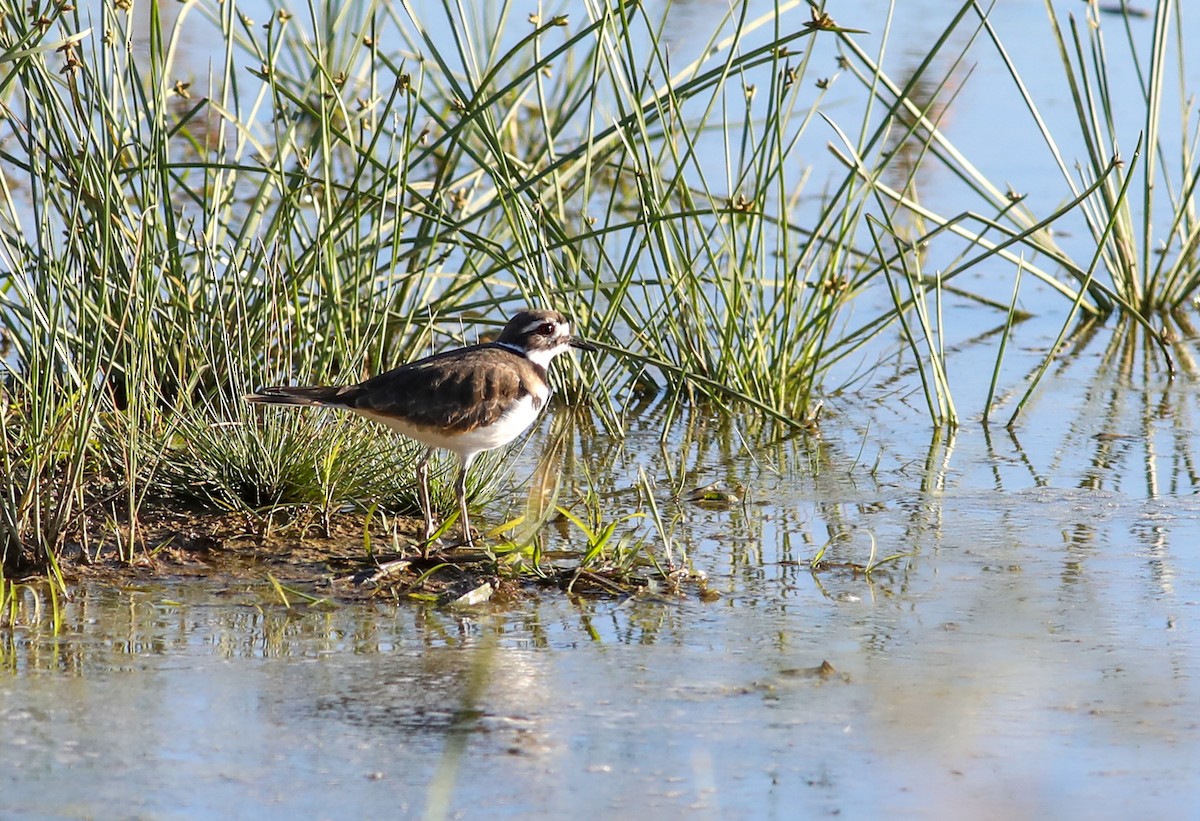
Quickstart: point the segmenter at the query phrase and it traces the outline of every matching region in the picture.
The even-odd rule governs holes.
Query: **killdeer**
[[[251,403],[343,408],[378,422],[428,447],[417,464],[420,501],[425,520],[425,548],[432,540],[434,529],[428,481],[428,463],[436,448],[452,451],[461,459],[455,487],[460,512],[463,543],[473,544],[466,502],[466,475],[478,453],[508,444],[526,430],[538,416],[550,394],[546,370],[554,358],[572,348],[595,352],[596,347],[572,334],[568,319],[557,311],[525,310],[512,317],[495,341],[444,352],[409,363],[355,385],[304,387],[280,386],[264,387],[244,398]]]

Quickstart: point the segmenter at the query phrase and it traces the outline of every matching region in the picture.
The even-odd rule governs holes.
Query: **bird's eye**
[[[549,336],[553,334],[554,330],[554,325],[551,323],[544,323],[536,329],[536,333],[543,336]]]

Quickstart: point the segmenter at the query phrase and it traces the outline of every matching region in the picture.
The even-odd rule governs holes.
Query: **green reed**
[[[1076,175],[1085,182],[1106,177],[1105,184],[1083,203],[1088,230],[1098,245],[1118,309],[1147,318],[1190,307],[1200,285],[1197,262],[1200,245],[1200,221],[1195,208],[1195,191],[1200,178],[1200,122],[1195,122],[1195,107],[1182,80],[1187,76],[1181,19],[1182,5],[1176,0],[1157,0],[1154,9],[1149,44],[1135,34],[1131,14],[1111,18],[1124,58],[1113,60],[1105,35],[1109,30],[1096,7],[1088,7],[1082,21],[1070,13],[1065,23],[1048,2],[1047,9],[1086,153],[1083,167],[1072,173],[1062,161],[1053,136],[1046,128],[1041,132],[1058,160],[1065,180],[1073,185]],[[1120,144],[1133,142],[1131,122],[1136,124],[1146,148],[1142,163],[1118,168],[1115,174],[1104,174],[1108,159],[1119,152]],[[1116,99],[1108,88],[1112,74],[1132,69],[1137,73],[1139,94],[1132,99]],[[1165,115],[1172,110],[1179,121],[1172,123]]]
[[[870,188],[882,227],[875,232],[878,259],[864,269],[864,284],[884,272],[889,283],[899,274],[908,282],[908,296],[898,300],[893,311],[871,318],[844,336],[832,356],[843,356],[874,337],[882,326],[898,321],[921,370],[933,420],[954,422],[936,323],[924,321],[925,292],[939,304],[945,296],[972,299],[1004,311],[1004,305],[959,287],[953,280],[988,263],[1004,262],[1018,279],[1032,277],[1064,298],[1063,331],[1046,360],[1029,381],[1010,425],[1053,358],[1063,349],[1077,316],[1086,321],[1116,313],[1141,327],[1166,370],[1174,371],[1174,358],[1188,355],[1178,340],[1191,334],[1191,322],[1182,309],[1193,304],[1198,284],[1195,261],[1200,237],[1194,203],[1200,167],[1196,160],[1200,133],[1187,89],[1180,5],[1176,0],[1156,1],[1148,39],[1134,31],[1134,15],[1088,3],[1082,23],[1069,13],[1065,24],[1048,0],[1049,25],[1064,68],[1064,88],[1073,102],[1079,140],[1084,154],[1079,161],[1065,155],[1059,144],[1070,134],[1052,132],[1018,66],[987,16],[994,5],[966,0],[908,77],[896,80],[881,69],[882,57],[867,53],[854,38],[838,33],[849,71],[885,110],[866,145],[844,138],[836,153],[858,183]],[[942,129],[939,121],[950,106],[951,79],[973,48],[992,51],[1012,81],[1030,120],[1060,171],[1068,200],[1048,214],[1035,213],[1016,189],[991,181]],[[918,195],[917,171],[935,168],[956,178],[976,200],[971,210],[952,215],[939,212]],[[1091,237],[1079,259],[1061,245],[1054,229],[1063,221],[1078,219]],[[933,276],[921,274],[913,263],[936,244],[944,257],[952,242],[961,244],[951,261]],[[1137,71],[1139,94],[1132,99],[1115,99],[1110,88],[1114,71]],[[903,151],[919,155],[900,185],[886,183],[876,170],[894,168]],[[1004,350],[1000,346],[985,415],[993,409]],[[1115,28],[1125,54],[1115,60],[1104,35]],[[1015,315],[1015,287],[1001,339],[1008,340]],[[940,76],[933,68],[939,55],[948,67]],[[1179,123],[1168,123],[1163,112],[1173,112]]]
[[[784,160],[817,106],[800,95],[807,58],[790,49],[821,30],[802,15],[725,19],[701,59],[674,68],[661,44],[662,26],[637,5],[588,6],[586,19],[517,20],[507,3],[474,12],[450,3],[425,9],[366,2],[253,21],[230,2],[184,6],[172,25],[148,5],[148,30],[136,30],[128,6],[4,8],[0,23],[6,126],[0,317],[10,349],[2,423],[6,443],[3,523],[5,564],[45,561],[84,527],[84,513],[130,524],[121,551],[136,543],[137,513],[148,500],[182,496],[224,509],[316,504],[327,510],[381,491],[370,475],[407,476],[404,464],[378,472],[381,446],[353,425],[307,415],[266,417],[241,405],[241,394],[264,382],[356,380],[444,344],[474,341],[462,323],[496,324],[520,304],[548,303],[569,311],[616,356],[580,364],[602,412],[621,388],[656,380],[679,395],[750,404],[785,419],[803,415],[821,371],[820,354],[842,293],[836,288],[810,287],[809,259],[791,251],[796,235],[787,214],[798,188]],[[207,77],[188,77],[181,57],[187,31],[216,34]],[[727,172],[718,179],[700,159],[702,141],[725,154]],[[382,33],[400,33],[408,48],[384,51]],[[744,77],[753,69],[774,79],[757,92]],[[829,252],[822,263],[834,271],[846,261]]]
[[[938,127],[939,103],[949,85],[928,68],[962,25],[993,35],[975,2],[965,3],[912,79],[897,83],[881,69],[889,25],[874,56],[816,5],[782,1],[757,19],[738,3],[688,57],[673,53],[663,18],[637,3],[584,2],[571,16],[533,15],[504,0],[490,4],[360,2],[306,7],[251,21],[234,1],[185,3],[168,22],[158,4],[0,4],[0,161],[0,312],[4,478],[0,482],[0,539],[5,567],[53,563],[65,543],[86,543],[96,521],[124,522],[118,542],[127,560],[137,544],[138,511],[165,499],[251,513],[288,505],[328,514],[349,505],[410,506],[412,450],[349,419],[254,410],[240,398],[260,384],[356,381],[425,352],[474,341],[520,306],[543,303],[567,311],[604,352],[558,369],[556,379],[569,403],[589,402],[602,423],[619,432],[622,406],[647,391],[665,390],[673,410],[684,402],[743,408],[793,427],[811,420],[826,373],[892,324],[901,326],[925,378],[932,419],[955,421],[938,313],[957,276],[985,259],[1006,260],[1017,277],[1035,276],[1085,313],[1185,304],[1195,244],[1193,144],[1184,140],[1185,184],[1168,186],[1175,210],[1169,255],[1134,254],[1140,283],[1101,281],[1094,263],[1074,261],[1055,245],[1050,226],[1080,202],[1094,215],[1108,266],[1138,226],[1121,217],[1123,170],[1108,157],[1077,184],[1071,205],[1037,216],[979,173]],[[953,169],[986,204],[976,213],[941,216],[915,197],[916,168],[931,161]],[[836,38],[846,75],[863,85],[862,109],[827,110],[828,66],[814,64],[820,38]],[[831,135],[844,170],[820,194],[810,193],[804,148]],[[1148,110],[1162,94],[1170,27],[1162,23],[1145,85]],[[950,269],[927,272],[920,248],[942,238],[963,244]],[[888,287],[893,307],[852,318],[846,307],[874,287]],[[557,490],[530,508],[530,523],[553,516]],[[913,151],[907,177],[896,187],[883,176]],[[1161,176],[1163,141],[1159,128],[1146,145]],[[213,43],[202,61],[187,61],[188,42]],[[482,495],[499,473],[499,456],[477,481]],[[1111,152],[1111,140],[1096,141],[1096,158]]]

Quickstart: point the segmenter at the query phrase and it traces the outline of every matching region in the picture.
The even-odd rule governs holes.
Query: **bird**
[[[573,348],[594,353],[597,347],[572,333],[570,320],[559,311],[526,309],[514,314],[494,341],[442,352],[400,366],[356,384],[337,386],[265,386],[244,397],[249,403],[343,409],[375,421],[427,447],[416,466],[419,496],[425,527],[422,552],[425,556],[435,533],[428,480],[428,463],[438,448],[455,453],[460,461],[455,486],[464,545],[474,546],[466,502],[466,478],[474,460],[482,452],[505,446],[532,426],[549,399],[548,369],[553,359]]]

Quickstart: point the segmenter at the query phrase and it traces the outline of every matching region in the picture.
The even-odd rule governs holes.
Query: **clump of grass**
[[[249,423],[236,398],[261,382],[351,382],[443,345],[473,341],[450,316],[497,321],[520,304],[549,303],[575,314],[589,335],[627,339],[593,378],[614,392],[657,374],[677,395],[745,402],[787,420],[803,413],[821,369],[820,351],[843,295],[839,288],[811,287],[807,262],[791,253],[797,181],[785,160],[816,107],[800,94],[808,59],[788,49],[832,24],[785,27],[773,13],[752,21],[742,12],[723,21],[700,58],[675,71],[662,44],[663,22],[640,7],[588,5],[586,20],[533,19],[522,32],[512,21],[477,18],[448,3],[418,19],[366,2],[300,18],[281,13],[257,25],[229,4],[198,4],[169,30],[153,5],[142,33],[120,6],[50,8],[41,18],[15,6],[0,15],[7,122],[0,253],[9,272],[0,317],[13,351],[6,384],[5,560],[53,558],[89,503],[86,476],[103,477],[105,514],[135,518],[148,495],[188,495],[220,508],[285,501],[328,507],[379,490],[345,467],[347,441],[336,437],[302,455],[304,432],[323,422]],[[189,76],[178,45],[184,28],[201,24],[219,35],[208,78]],[[715,144],[728,158],[728,176],[713,180],[700,157]],[[380,49],[390,31],[410,44],[405,52]],[[756,95],[745,78],[754,70],[773,79]],[[845,263],[835,254],[824,254],[832,272]],[[446,40],[429,33],[440,26],[457,32]]]
[[[1004,259],[1064,294],[1083,313],[1184,305],[1196,242],[1190,203],[1197,175],[1169,188],[1174,217],[1169,268],[1143,249],[1138,283],[1100,283],[1095,262],[1075,263],[1047,230],[1067,209],[1038,218],[977,172],[937,127],[947,78],[929,83],[931,60],[978,7],[966,2],[910,82],[895,84],[855,40],[817,5],[783,1],[752,19],[750,4],[736,5],[689,60],[667,49],[666,21],[641,4],[588,2],[579,17],[512,19],[510,5],[472,9],[448,1],[421,9],[363,1],[250,21],[231,2],[188,5],[172,30],[150,5],[147,30],[138,32],[120,5],[102,4],[91,19],[70,4],[39,10],[0,6],[0,92],[8,110],[0,145],[7,172],[0,180],[0,327],[8,344],[2,429],[7,451],[0,506],[5,564],[53,560],[90,504],[135,521],[148,497],[188,497],[216,507],[252,510],[289,503],[327,512],[353,502],[403,505],[409,452],[350,423],[303,416],[267,418],[242,407],[240,396],[265,382],[350,383],[431,350],[476,341],[474,326],[498,326],[517,306],[545,303],[569,312],[611,355],[559,370],[567,401],[589,400],[609,427],[619,426],[618,397],[664,388],[672,414],[683,401],[749,408],[794,428],[810,418],[825,374],[900,317],[926,377],[932,418],[955,421],[938,311],[956,276],[984,258]],[[1072,191],[1094,217],[1107,265],[1133,237],[1120,169],[1108,158]],[[915,193],[916,168],[933,161],[949,165],[981,197],[986,215],[943,216],[922,205]],[[864,84],[866,108],[836,122],[823,108],[831,77],[816,75],[817,38],[837,38],[847,72]],[[794,159],[812,141],[815,122],[835,132],[845,171],[821,197],[806,194],[810,169]],[[192,76],[177,44],[189,27],[202,27],[216,45],[207,77]],[[891,284],[894,306],[847,329],[845,307],[879,280]],[[953,236],[965,246],[948,271],[927,272],[921,245]],[[1169,40],[1163,21],[1145,86],[1147,106],[1157,109]],[[902,158],[910,176],[892,188],[883,173]],[[604,518],[584,523],[605,558]],[[1037,264],[1045,260],[1067,272],[1067,282]],[[1101,126],[1103,105],[1081,107]],[[1095,139],[1097,159],[1116,141]],[[1092,66],[1106,68],[1097,40]],[[1160,129],[1147,150],[1162,153]]]
[[[1007,340],[1022,316],[1016,302],[1021,280],[1031,278],[1066,298],[1062,333],[1040,372],[1062,348],[1074,322],[1118,313],[1141,326],[1169,372],[1174,369],[1169,340],[1183,336],[1181,309],[1191,304],[1200,281],[1194,275],[1198,237],[1193,199],[1200,173],[1195,154],[1200,135],[1186,90],[1180,4],[1175,0],[1156,1],[1149,31],[1135,32],[1140,17],[1114,15],[1126,53],[1116,60],[1105,41],[1105,27],[1096,3],[1087,5],[1084,25],[1068,14],[1066,27],[1050,2],[1045,3],[1079,128],[1082,162],[1073,168],[1059,146],[1064,135],[1052,133],[1018,67],[988,18],[991,5],[965,0],[954,11],[940,37],[930,44],[919,64],[899,80],[882,69],[884,46],[873,56],[851,35],[836,31],[848,72],[877,103],[878,115],[860,140],[840,131],[834,153],[848,169],[843,192],[863,188],[872,202],[872,256],[850,287],[860,289],[882,279],[891,288],[894,310],[870,318],[833,343],[828,358],[839,361],[876,336],[881,327],[896,321],[919,366],[933,421],[955,424],[958,418],[944,359],[946,347],[939,315],[946,298],[969,299],[1005,312],[1001,338]],[[978,41],[993,47],[1063,177],[1064,203],[1045,214],[1036,213],[1015,186],[995,184],[951,139],[940,123],[966,81],[963,64]],[[959,214],[944,214],[919,193],[918,175],[936,169],[960,182],[975,205]],[[1011,301],[965,290],[954,281],[962,274],[999,261],[1015,274]],[[1139,94],[1132,99],[1114,99],[1111,79],[1117,71],[1137,71]],[[1062,225],[1079,215],[1091,241],[1061,246]],[[1000,346],[985,415],[992,410],[1005,347]],[[1176,112],[1179,126],[1167,125],[1163,112]],[[938,260],[937,271],[922,271],[930,257]],[[1026,399],[1038,382],[1036,373],[1027,386]],[[1073,257],[1071,248],[1083,248],[1083,258]],[[885,46],[890,17],[882,23]]]
[[[1145,318],[1167,315],[1193,304],[1200,286],[1200,220],[1195,209],[1195,191],[1200,178],[1200,120],[1194,122],[1195,108],[1182,81],[1187,75],[1180,3],[1176,0],[1159,0],[1154,5],[1149,43],[1134,28],[1134,16],[1116,15],[1118,35],[1128,53],[1113,59],[1098,6],[1089,3],[1082,24],[1073,13],[1066,16],[1066,24],[1048,1],[1046,7],[1075,110],[1075,118],[1086,153],[1082,165],[1071,171],[1062,157],[1055,138],[1039,117],[1035,120],[1067,183],[1075,191],[1094,181],[1103,182],[1083,203],[1084,222],[1099,251],[1112,288],[1100,300],[1102,306]],[[1137,74],[1138,95],[1132,99],[1117,99],[1109,90],[1114,73],[1132,70]],[[1120,146],[1145,141],[1143,162],[1123,165],[1108,173],[1110,158],[1120,154]],[[1037,115],[1036,105],[1014,68],[1013,75],[1032,114]],[[1173,110],[1179,120],[1171,123],[1165,115]]]

